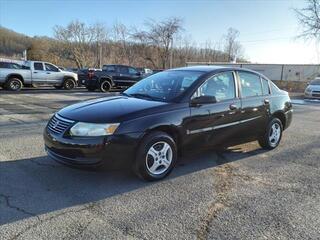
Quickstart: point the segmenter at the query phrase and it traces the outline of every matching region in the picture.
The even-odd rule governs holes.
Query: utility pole
[[[173,66],[173,36],[171,39],[171,43],[170,58],[170,66],[169,64],[170,68],[170,70]]]
[[[102,45],[100,42],[99,47],[99,67],[101,70],[102,66]]]

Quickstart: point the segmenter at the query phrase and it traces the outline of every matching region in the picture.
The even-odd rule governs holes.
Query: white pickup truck
[[[0,85],[2,88],[14,91],[20,91],[24,86],[47,85],[51,85],[58,89],[64,88],[65,89],[70,90],[77,86],[78,78],[77,74],[72,72],[65,71],[60,69],[56,66],[50,63],[38,61],[26,61],[22,64],[8,61],[0,61]]]

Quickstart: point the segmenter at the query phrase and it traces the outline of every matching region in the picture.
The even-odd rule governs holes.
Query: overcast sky
[[[244,48],[246,58],[253,62],[264,63],[320,63],[319,50],[316,44],[312,42],[306,42],[295,37],[301,32],[293,9],[305,7],[305,0],[219,0],[213,1],[197,0],[152,0],[111,1],[101,0],[64,0],[42,0],[17,1],[13,0],[0,0],[0,25],[18,32],[32,36],[37,35],[53,36],[52,29],[54,25],[66,25],[72,20],[77,19],[86,23],[100,22],[109,27],[116,21],[126,24],[141,27],[146,19],[151,18],[159,20],[174,16],[182,18],[184,22],[185,33],[190,34],[192,40],[202,44],[209,40],[213,43],[219,43],[229,27],[237,28],[240,32],[240,41]]]

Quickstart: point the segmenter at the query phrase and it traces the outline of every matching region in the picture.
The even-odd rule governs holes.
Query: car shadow
[[[113,196],[143,188],[158,182],[146,182],[139,179],[128,169],[107,169],[95,171],[71,168],[60,164],[45,156],[13,161],[0,162],[0,225],[9,223],[31,217],[75,206],[105,199]],[[186,153],[180,157],[177,165],[173,172],[165,179],[161,182],[169,181],[175,178],[192,173],[242,159],[249,156],[241,152],[241,149],[234,148],[222,151],[220,150],[203,150],[192,153]],[[255,149],[250,152],[250,156],[264,152],[263,150]]]

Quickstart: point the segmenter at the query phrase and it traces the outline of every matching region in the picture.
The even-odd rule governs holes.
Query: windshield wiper
[[[162,100],[164,99],[156,97],[148,95],[149,94],[137,93],[133,93],[135,94],[131,94],[129,95],[137,98],[144,98],[152,100],[164,101]]]
[[[133,96],[127,93],[123,92],[120,94],[128,97],[129,97]]]

